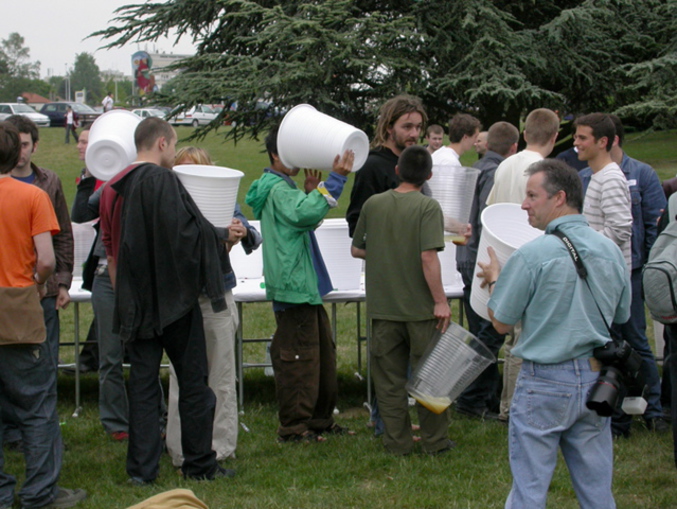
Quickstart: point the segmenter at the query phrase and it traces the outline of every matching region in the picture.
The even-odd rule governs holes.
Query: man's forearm
[[[422,267],[425,279],[435,303],[438,304],[446,302],[446,296],[442,282],[441,273],[441,266],[436,251],[432,250],[421,252]]]

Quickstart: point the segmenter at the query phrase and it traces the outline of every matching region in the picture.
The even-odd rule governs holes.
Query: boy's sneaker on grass
[[[204,481],[212,481],[218,479],[229,478],[233,478],[236,474],[235,470],[224,468],[217,464],[217,468],[213,475],[209,477],[205,475],[197,476],[184,476],[184,478],[193,480]]]
[[[66,509],[74,506],[87,497],[86,491],[79,489],[67,489],[58,487],[56,496],[52,503],[42,507],[45,509]]]

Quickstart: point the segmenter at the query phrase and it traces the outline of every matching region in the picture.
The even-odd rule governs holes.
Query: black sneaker
[[[450,451],[455,448],[457,444],[453,440],[449,439],[447,439],[447,441],[444,447],[436,451],[426,453],[431,456],[436,456],[444,454]]]
[[[228,478],[233,478],[236,474],[235,470],[225,468],[218,465],[213,475],[211,476],[202,475],[190,476],[183,476],[187,479],[202,481],[212,481],[217,479]]]
[[[52,503],[42,507],[45,509],[64,509],[72,507],[76,505],[87,497],[86,491],[79,489],[67,489],[58,487],[56,496]]]
[[[127,482],[131,485],[136,486],[147,486],[153,484],[153,481],[147,481],[139,477],[130,477]]]
[[[645,423],[648,430],[652,432],[659,433],[666,433],[670,431],[671,427],[669,423],[665,419],[661,417],[657,417],[655,418],[651,418],[645,419]]]
[[[629,429],[625,430],[621,430],[612,428],[611,433],[612,431],[612,436],[613,440],[625,439],[629,439],[631,435],[631,431]]]

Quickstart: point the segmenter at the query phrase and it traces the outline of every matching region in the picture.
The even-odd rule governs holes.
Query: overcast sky
[[[190,41],[181,40],[175,47],[172,40],[161,40],[154,44],[129,44],[121,49],[105,50],[97,50],[103,43],[100,38],[84,39],[91,33],[108,27],[114,10],[123,5],[144,3],[143,0],[18,0],[11,1],[5,0],[0,11],[0,39],[5,39],[13,32],[17,32],[24,37],[24,45],[30,49],[30,60],[34,62],[39,60],[41,64],[41,76],[56,75],[65,75],[66,63],[70,69],[74,64],[76,54],[84,52],[93,54],[97,64],[102,71],[111,69],[121,71],[127,75],[131,75],[131,56],[135,51],[142,50],[179,54],[191,54],[195,51]]]

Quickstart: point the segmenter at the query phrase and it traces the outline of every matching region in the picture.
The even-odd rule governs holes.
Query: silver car
[[[132,110],[132,114],[133,113],[142,118],[156,117],[164,119],[166,113],[162,110],[153,108],[140,108]]]
[[[36,112],[33,108],[26,104],[18,103],[0,103],[0,122],[12,115],[19,115],[27,117],[40,127],[47,127],[50,125],[50,121],[49,117],[40,113]]]
[[[212,107],[205,105],[196,105],[185,111],[170,119],[170,123],[177,125],[192,125],[193,127],[197,127],[201,125],[207,125],[219,115]]]

